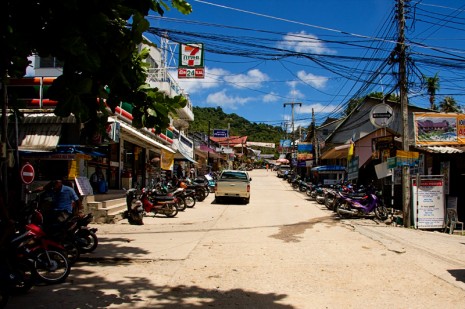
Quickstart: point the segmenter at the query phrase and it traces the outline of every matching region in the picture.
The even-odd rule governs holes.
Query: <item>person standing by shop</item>
[[[81,203],[79,198],[73,188],[63,185],[62,180],[57,180],[52,183],[52,195],[53,217],[50,219],[54,222],[62,222],[66,220],[75,213],[78,213],[81,209]]]
[[[193,179],[195,178],[195,168],[192,166],[190,170],[190,178]]]
[[[95,172],[91,175],[90,180],[91,185],[93,189],[94,194],[99,193],[106,193],[107,191],[107,187],[104,175],[100,166],[97,166]]]

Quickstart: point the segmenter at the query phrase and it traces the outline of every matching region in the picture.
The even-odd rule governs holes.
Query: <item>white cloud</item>
[[[288,97],[295,99],[301,99],[305,98],[305,95],[300,91],[294,88],[289,91]]]
[[[329,113],[333,111],[337,108],[337,105],[324,105],[320,103],[316,103],[308,105],[303,105],[294,111],[298,114],[311,114],[313,109],[315,113]]]
[[[229,83],[236,88],[240,88],[244,87],[256,89],[261,87],[262,83],[268,81],[269,77],[264,73],[257,69],[249,70],[246,74],[241,74],[225,76],[224,80]]]
[[[251,98],[245,98],[236,96],[232,96],[228,95],[225,89],[224,90],[214,93],[208,95],[206,99],[206,103],[210,105],[223,107],[232,109],[236,109],[251,100]]]
[[[177,79],[177,71],[170,71],[171,76],[176,80],[182,89],[186,92],[190,94],[198,92],[206,89],[210,89],[218,87],[223,83],[222,77],[230,73],[223,69],[219,68],[211,68],[205,67],[205,78],[201,79]]]
[[[295,88],[299,82],[297,81],[287,81],[286,84],[288,84],[291,88]]]
[[[263,96],[263,102],[268,103],[275,102],[279,100],[280,98],[277,93],[273,92],[270,93]]]
[[[309,84],[315,88],[320,89],[324,88],[328,82],[328,78],[323,76],[318,76],[311,73],[306,73],[306,72],[302,70],[297,73],[297,75],[301,80],[307,84]]]
[[[278,44],[278,47],[285,49],[292,50],[303,53],[326,54],[335,54],[335,51],[325,47],[324,43],[319,40],[317,36],[310,34],[308,34],[304,31],[297,33],[289,33],[283,37],[283,41]]]

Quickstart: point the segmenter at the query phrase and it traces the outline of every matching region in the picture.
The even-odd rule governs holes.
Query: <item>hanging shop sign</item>
[[[465,145],[465,114],[447,113],[414,113],[415,145]]]
[[[187,44],[180,44],[179,57],[178,78],[205,78],[204,63],[204,51],[203,44],[199,43],[191,43]]]
[[[347,178],[349,180],[357,179],[358,178],[359,168],[359,158],[357,155],[350,160],[349,159],[347,169],[348,173]]]
[[[436,176],[426,176],[412,177],[412,191],[413,213],[415,228],[422,229],[440,229],[444,227],[445,211],[445,201],[444,184],[445,184],[443,175]]]

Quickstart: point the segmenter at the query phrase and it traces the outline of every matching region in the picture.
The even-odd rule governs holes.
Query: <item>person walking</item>
[[[266,169],[268,173],[269,167],[269,166],[270,165],[266,164]]]

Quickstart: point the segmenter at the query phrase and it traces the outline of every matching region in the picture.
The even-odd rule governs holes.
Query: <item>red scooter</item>
[[[140,197],[140,201],[142,202],[142,206],[144,210],[144,214],[153,213],[154,218],[159,213],[164,215],[167,217],[175,217],[178,213],[178,209],[177,204],[178,202],[176,198],[172,196],[158,195],[155,190],[149,192],[144,188]]]

